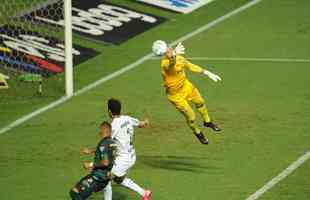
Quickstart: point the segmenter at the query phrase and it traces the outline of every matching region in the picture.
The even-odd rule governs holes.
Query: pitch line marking
[[[291,164],[279,174],[264,185],[254,193],[249,196],[246,200],[255,200],[259,198],[265,193],[273,187],[278,183],[284,179],[293,172],[299,167],[305,163],[306,161],[310,159],[310,150],[304,154]]]
[[[238,14],[247,9],[261,2],[263,0],[254,0],[214,20],[187,34],[172,42],[171,45],[174,45],[180,42],[187,40],[200,33],[209,29],[231,17]],[[151,52],[136,61],[98,80],[82,88],[74,93],[74,97],[80,95],[96,87],[101,84],[119,76],[135,68],[146,61],[150,59],[153,55]],[[20,125],[36,116],[37,116],[55,107],[68,101],[71,98],[63,97],[53,102],[48,105],[41,108],[35,111],[20,118],[6,126],[0,129],[0,135]]]
[[[190,60],[205,61],[203,60],[210,61],[235,61],[240,62],[238,61],[253,62],[275,62],[294,63],[309,63],[310,61],[310,59],[306,59],[290,58],[258,58],[240,57],[188,57],[186,58]],[[157,60],[161,58],[155,57],[150,58],[153,60]]]

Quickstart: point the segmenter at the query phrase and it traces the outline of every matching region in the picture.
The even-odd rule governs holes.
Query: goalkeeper
[[[190,62],[179,54],[184,54],[185,48],[180,42],[175,49],[168,47],[167,43],[163,41],[159,40],[153,43],[152,49],[154,53],[158,56],[162,56],[161,65],[161,70],[168,100],[185,116],[188,125],[192,130],[195,135],[199,140],[203,144],[208,144],[208,139],[204,135],[200,129],[196,122],[196,117],[194,112],[189,103],[193,103],[202,117],[204,121],[204,126],[211,129],[215,131],[220,131],[220,128],[212,122],[209,116],[207,108],[204,100],[200,94],[197,88],[187,79],[185,71],[187,69],[193,72],[208,76],[211,79],[216,82],[222,80],[219,76],[212,73]]]

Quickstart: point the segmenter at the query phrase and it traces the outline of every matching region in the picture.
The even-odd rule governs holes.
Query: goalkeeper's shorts
[[[200,105],[204,104],[204,100],[201,95],[199,91],[191,82],[187,81],[185,81],[184,85],[178,91],[171,93],[167,92],[167,97],[170,102],[174,105],[175,105],[177,109],[182,111],[183,110],[188,108],[190,102],[196,105]]]

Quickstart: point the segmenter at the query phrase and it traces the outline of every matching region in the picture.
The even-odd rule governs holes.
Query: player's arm
[[[147,119],[141,120],[134,118],[130,117],[130,120],[133,126],[140,128],[144,128],[148,126],[149,124],[149,120]]]
[[[203,73],[204,69],[199,66],[194,64],[187,60],[185,60],[185,67],[191,71],[195,73]]]
[[[103,168],[107,167],[110,163],[109,159],[105,158],[103,159],[98,162],[93,164],[94,168]]]
[[[187,60],[185,62],[185,66],[191,71],[193,72],[202,74],[209,77],[211,79],[216,82],[219,81],[221,81],[221,77],[207,70],[202,68],[199,66],[192,63]]]
[[[82,148],[80,151],[81,154],[83,155],[87,155],[94,154],[96,150],[96,148]]]
[[[105,145],[106,146],[102,146],[103,148],[101,149],[100,147],[100,160],[96,162],[84,162],[83,164],[84,168],[90,171],[94,169],[103,169],[109,166],[110,162],[108,152],[110,149],[110,147]]]
[[[148,126],[149,124],[149,120],[148,119],[144,119],[144,120],[139,121],[138,127],[140,128],[144,128]]]
[[[100,161],[95,163],[93,162],[84,162],[83,165],[84,168],[89,171],[93,171],[92,170],[97,168],[98,169],[103,169],[109,165],[110,163],[111,162],[107,159],[102,159],[104,160],[100,160]]]
[[[173,68],[175,64],[175,60],[171,58],[172,59],[167,58],[169,59],[165,59],[161,62],[161,66],[165,71],[168,70],[169,70]]]

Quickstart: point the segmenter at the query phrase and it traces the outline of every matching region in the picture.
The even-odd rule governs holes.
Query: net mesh
[[[37,92],[37,83],[34,81],[24,81],[20,76],[25,77],[34,75],[42,77],[43,84],[48,85],[49,80],[59,79],[58,82],[64,82],[59,74],[63,74],[65,62],[64,53],[64,28],[60,26],[52,26],[36,21],[34,16],[45,16],[51,18],[63,18],[63,0],[2,0],[0,6],[0,73],[11,78],[7,81],[9,86],[6,92],[0,91],[1,97],[22,95],[25,97]],[[63,83],[57,85],[63,92]]]

